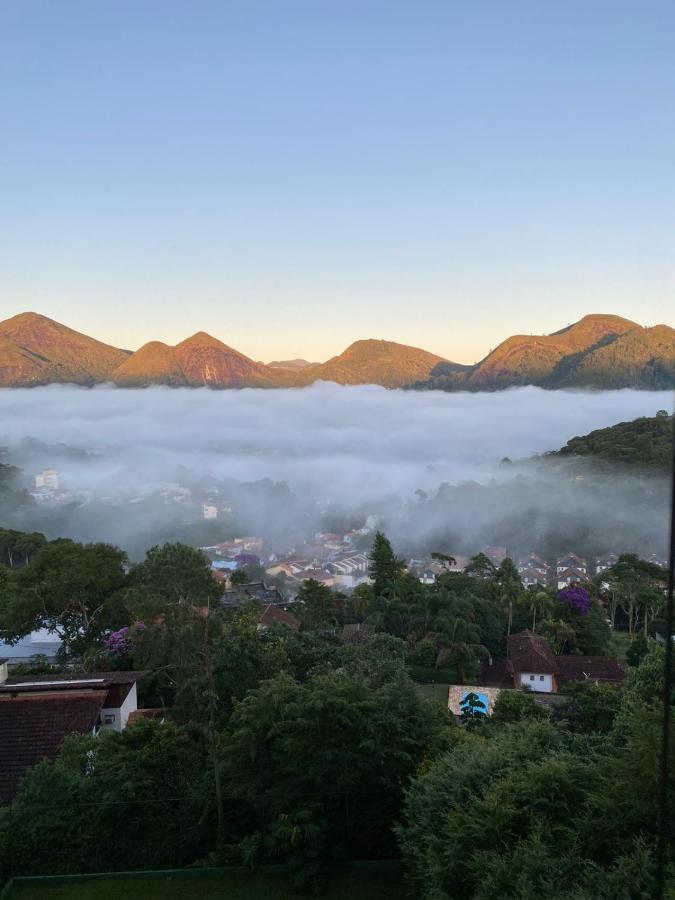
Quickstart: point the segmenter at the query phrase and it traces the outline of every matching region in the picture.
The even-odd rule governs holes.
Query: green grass
[[[418,683],[416,686],[418,692],[426,699],[438,702],[447,707],[448,699],[448,692],[449,684],[437,683],[428,683],[422,684]]]
[[[401,870],[398,866],[373,868],[350,866],[336,870],[327,870],[323,887],[315,893],[299,893],[293,889],[287,876],[278,874],[231,872],[196,876],[177,874],[169,876],[150,877],[141,875],[132,877],[101,879],[84,879],[69,883],[46,882],[35,884],[16,882],[6,900],[194,900],[290,900],[317,897],[327,900],[408,900]]]

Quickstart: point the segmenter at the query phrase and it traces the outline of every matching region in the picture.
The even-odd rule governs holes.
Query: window
[[[530,681],[534,681],[535,680],[535,676],[532,674],[528,677],[530,677]]]
[[[540,675],[539,678],[540,681],[544,681],[544,675]]]

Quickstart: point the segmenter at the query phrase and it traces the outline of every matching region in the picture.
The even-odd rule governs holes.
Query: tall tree
[[[404,569],[404,561],[395,555],[390,542],[382,532],[378,531],[375,535],[369,557],[369,574],[373,581],[374,592],[376,597],[392,591],[402,576]]]

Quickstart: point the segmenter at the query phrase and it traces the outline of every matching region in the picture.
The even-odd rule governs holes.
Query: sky
[[[675,4],[667,2],[492,0],[476,3],[382,0],[193,0],[4,0],[0,5],[0,319],[32,309],[115,345],[135,349],[150,338],[175,343],[202,329],[256,359],[329,358],[360,337],[384,338],[423,347],[458,362],[473,363],[511,333],[550,333],[591,312],[612,312],[646,324],[675,323],[675,53]]]

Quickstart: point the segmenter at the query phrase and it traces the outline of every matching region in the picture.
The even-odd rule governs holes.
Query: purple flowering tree
[[[572,609],[581,615],[586,615],[588,612],[590,599],[588,591],[579,585],[573,585],[558,592],[557,597],[558,600],[565,603]]]
[[[129,626],[125,626],[111,633],[104,642],[105,649],[112,655],[119,656],[129,652],[133,646],[133,631]],[[146,626],[143,622],[136,622],[132,628],[136,631],[144,631]]]

